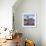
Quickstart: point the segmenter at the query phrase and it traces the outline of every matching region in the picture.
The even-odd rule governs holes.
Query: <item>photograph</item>
[[[27,13],[29,14],[24,14],[22,18],[22,21],[24,22],[22,22],[24,27],[36,27],[36,14],[30,13],[31,14]]]

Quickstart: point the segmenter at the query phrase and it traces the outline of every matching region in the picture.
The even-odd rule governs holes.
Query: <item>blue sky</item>
[[[23,16],[25,17],[23,18],[27,19],[27,15],[29,18],[34,18],[34,15],[32,14],[28,14]]]

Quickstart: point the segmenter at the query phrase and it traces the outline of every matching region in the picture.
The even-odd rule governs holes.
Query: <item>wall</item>
[[[41,11],[41,34],[42,42],[42,46],[46,46],[46,0],[42,0]]]
[[[10,29],[12,29],[12,8],[13,4],[17,1],[15,0],[0,0],[0,27],[6,27]]]
[[[36,46],[45,46],[46,44],[45,43],[46,43],[46,41],[45,40],[43,40],[43,36],[44,36],[44,39],[46,38],[44,35],[45,35],[45,33],[46,31],[45,31],[46,29],[45,28],[46,27],[46,22],[44,20],[46,20],[45,17],[46,17],[44,12],[45,12],[44,6],[45,7],[44,5],[45,5],[45,1],[42,0],[42,1],[41,0],[23,0],[22,3],[19,2],[18,3],[15,3],[15,5],[13,7],[14,20],[15,22],[14,23],[15,24],[15,30],[17,30],[18,32],[22,32],[23,33],[23,37],[26,39],[27,38],[27,39],[30,39],[32,40],[35,41]],[[37,26],[35,28],[27,28],[27,27],[24,28],[24,27],[22,27],[22,14],[23,12],[33,12],[33,11],[36,12],[37,15]],[[44,10],[44,11],[43,10]],[[44,30],[44,31],[43,31]],[[44,34],[44,35],[43,34]],[[44,41],[44,42],[43,42]],[[44,42],[45,42],[45,43]],[[42,45],[41,45],[42,44]]]

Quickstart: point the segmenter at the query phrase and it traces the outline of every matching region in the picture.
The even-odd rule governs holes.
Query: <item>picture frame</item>
[[[22,26],[25,27],[36,27],[36,13],[34,12],[25,12],[27,13],[23,13],[22,16]]]

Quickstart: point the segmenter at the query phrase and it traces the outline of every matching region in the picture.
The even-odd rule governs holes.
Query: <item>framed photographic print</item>
[[[28,13],[23,13],[22,18],[22,26],[25,27],[36,27],[36,13],[32,12]]]

